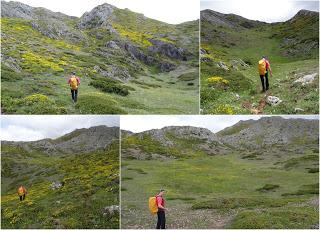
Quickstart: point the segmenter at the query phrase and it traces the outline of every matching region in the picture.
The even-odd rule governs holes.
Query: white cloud
[[[68,15],[80,17],[86,12],[91,10],[95,7],[104,3],[108,3],[122,9],[127,8],[135,12],[142,13],[146,16],[155,19],[172,24],[176,24],[188,21],[199,19],[200,5],[198,0],[20,0],[18,1],[35,7],[43,7],[51,10],[57,12],[61,12]]]
[[[236,115],[232,116],[228,115],[216,115],[214,116],[208,115],[160,115],[126,115],[121,117],[120,128],[123,130],[128,130],[136,133],[152,129],[158,129],[162,128],[166,126],[191,126],[207,128],[213,132],[217,132],[227,127],[231,126],[235,124],[241,120],[248,120],[250,119],[257,120],[263,116],[256,115]],[[295,115],[290,116],[281,116],[287,118],[297,118],[314,119],[318,119],[318,115],[305,116]]]
[[[201,0],[201,10],[207,9],[211,9],[223,13],[233,13],[252,20],[258,20],[268,22],[274,22],[285,21],[293,17],[298,11],[302,9],[306,9],[315,11],[319,11],[319,1],[302,1],[280,0],[270,0],[266,1],[248,0],[223,0],[225,1],[217,0]]]
[[[119,116],[99,116],[85,115],[87,116],[79,115],[57,116],[52,115],[46,116],[39,115],[29,116],[18,116],[12,115],[8,116],[4,115],[1,118],[1,140],[22,141],[26,141],[37,140],[45,138],[56,138],[72,131],[79,128],[88,128],[94,126],[102,125],[111,126],[120,126],[119,120]]]

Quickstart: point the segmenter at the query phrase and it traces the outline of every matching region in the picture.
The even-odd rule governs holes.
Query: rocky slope
[[[1,145],[21,148],[25,151],[32,151],[36,150],[50,155],[73,154],[87,153],[92,151],[105,150],[113,143],[119,139],[119,128],[117,127],[96,126],[88,129],[77,129],[70,133],[56,139],[45,139],[37,141],[27,142],[13,142],[3,141]]]
[[[300,151],[304,152],[307,148],[318,150],[319,120],[295,119],[286,119],[279,117],[263,117],[258,120],[250,120],[242,121],[215,134],[209,130],[204,128],[185,126],[173,126],[151,130],[135,134],[123,132],[122,139],[122,156],[126,158],[151,159],[161,156],[172,157],[190,157],[195,152],[199,151],[209,155],[224,154],[235,152],[261,151],[272,152],[271,149],[286,148],[291,150],[293,145],[295,152]]]

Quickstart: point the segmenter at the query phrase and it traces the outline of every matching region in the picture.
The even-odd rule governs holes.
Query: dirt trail
[[[263,96],[260,100],[258,104],[258,106],[254,106],[254,103],[248,102],[250,101],[245,101],[242,103],[242,107],[248,110],[250,110],[250,113],[253,114],[257,115],[264,114],[263,111],[264,113],[264,108],[267,106],[266,97],[270,95],[268,92],[267,94]]]
[[[169,229],[185,229],[189,228],[200,229],[198,228],[207,229],[219,229],[226,228],[233,218],[234,218],[235,214],[226,213],[224,214],[219,213],[215,210],[205,209],[199,210],[195,210],[191,209],[191,204],[187,204],[182,201],[168,201],[169,210],[166,214],[166,227]],[[123,204],[122,219],[122,228],[154,228],[156,224],[157,219],[156,215],[152,216],[146,208],[142,213],[141,210],[128,208]]]

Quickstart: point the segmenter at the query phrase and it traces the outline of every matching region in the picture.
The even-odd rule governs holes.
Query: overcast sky
[[[41,115],[37,116],[23,116],[9,115],[11,116],[1,115],[1,140],[20,141],[29,141],[38,140],[46,138],[56,138],[68,133],[76,129],[81,128],[88,128],[93,126],[104,125],[111,127],[114,126],[119,126],[119,116],[103,116],[85,115],[87,116],[79,115],[55,116],[54,115],[48,116]]]
[[[188,21],[199,19],[200,5],[198,0],[20,0],[18,1],[35,7],[44,7],[51,10],[55,12],[61,12],[68,15],[80,17],[86,12],[91,10],[95,7],[104,3],[108,3],[122,9],[127,8],[135,12],[141,13],[148,17],[172,24],[176,24]]]
[[[316,11],[319,11],[319,1],[303,1],[281,0],[268,0],[266,1],[250,0],[203,0],[201,2],[201,10],[209,9],[223,13],[233,13],[252,20],[257,20],[267,22],[276,22],[285,21],[293,17],[299,10],[304,9]]]
[[[231,116],[225,115],[218,115],[214,116],[206,115],[179,115],[177,116],[173,115],[169,116],[163,115],[131,115],[129,116],[121,116],[121,122],[120,126],[122,130],[128,130],[136,133],[152,129],[158,129],[162,128],[166,126],[190,126],[201,127],[206,128],[214,132],[217,132],[238,122],[241,120],[245,120],[252,119],[257,120],[263,116],[256,115],[258,116],[250,115],[246,116],[246,115]],[[281,116],[285,118],[292,117],[290,118],[295,118],[318,119],[318,115],[312,115],[308,116],[300,115],[294,115],[290,116]]]

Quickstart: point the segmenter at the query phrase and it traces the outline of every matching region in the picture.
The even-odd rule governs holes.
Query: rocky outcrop
[[[295,119],[285,119],[281,117],[263,117],[257,121],[253,120],[241,121],[233,126],[223,130],[218,133],[219,138],[223,143],[235,147],[233,148],[254,149],[259,149],[264,146],[271,147],[278,145],[284,146],[297,145],[302,142],[305,143],[318,143],[319,125],[319,120]]]
[[[149,39],[149,41],[154,45],[148,48],[150,52],[157,53],[159,53],[168,57],[180,60],[182,60],[186,61],[187,59],[184,49],[176,47],[176,46],[170,43],[155,39]]]
[[[9,2],[1,1],[1,17],[20,18],[28,20],[31,20],[32,27],[44,35],[50,38],[57,39],[65,39],[74,42],[78,42],[85,39],[84,35],[72,27],[67,23],[78,19],[58,12],[53,12],[44,8],[32,7],[19,2],[15,2],[11,1]]]
[[[2,142],[3,145],[7,145],[16,146],[21,148],[28,152],[35,151],[41,151],[49,155],[62,154],[77,154],[90,152],[98,150],[102,150],[108,148],[108,146],[119,139],[119,128],[117,127],[96,126],[86,129],[78,129],[68,134],[63,136],[56,139],[45,139],[37,141],[27,142]]]
[[[202,11],[201,12],[201,21],[206,21],[210,23],[214,24],[218,26],[223,26],[237,29],[242,28],[252,28],[267,24],[263,22],[254,20],[250,20],[234,14],[225,14],[217,12],[212,10],[207,9]]]
[[[111,26],[108,21],[112,15],[113,11],[114,11],[115,7],[106,3],[98,6],[89,12],[86,12],[80,19],[78,26],[81,29],[88,29],[98,27],[106,27],[110,29],[111,29]]]

